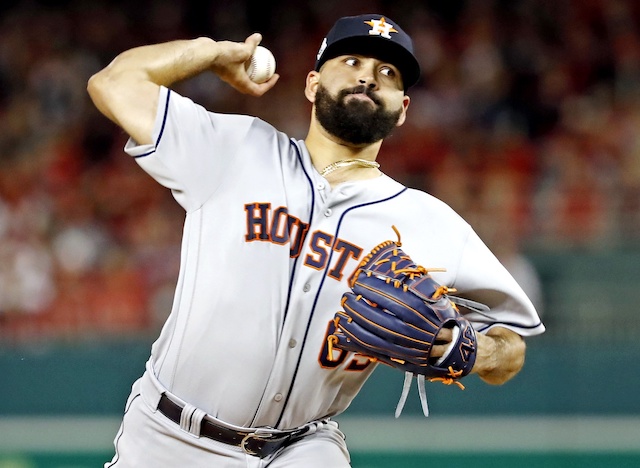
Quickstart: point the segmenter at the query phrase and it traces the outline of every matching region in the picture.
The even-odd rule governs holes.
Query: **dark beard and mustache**
[[[364,86],[357,87],[340,91],[334,99],[322,85],[318,85],[315,100],[315,111],[316,119],[327,132],[345,142],[356,145],[365,145],[374,143],[387,137],[395,128],[401,114],[401,109],[394,111],[388,111],[380,99],[369,89]],[[346,102],[346,96],[358,93],[365,94],[377,105],[373,107],[370,103],[355,99]]]

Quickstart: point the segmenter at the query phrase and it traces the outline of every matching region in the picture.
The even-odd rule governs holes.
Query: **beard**
[[[334,99],[323,85],[318,85],[315,100],[315,116],[319,123],[327,132],[345,142],[356,145],[368,145],[383,139],[387,137],[397,125],[402,109],[395,111],[388,111],[383,102],[377,97],[373,91],[363,86],[341,90]],[[345,101],[349,94],[365,94],[372,100],[375,106],[368,102],[356,99]]]

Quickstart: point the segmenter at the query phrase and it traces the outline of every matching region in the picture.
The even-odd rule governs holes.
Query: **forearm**
[[[139,47],[121,53],[105,68],[90,78],[87,89],[96,107],[107,117],[123,128],[140,143],[149,143],[157,106],[157,102],[160,85],[169,86],[178,81],[197,75],[210,67],[216,53],[215,41],[205,38],[191,40],[184,40]]]
[[[113,79],[149,81],[159,86],[169,86],[177,82],[197,75],[211,68],[219,51],[218,43],[209,38],[204,37],[196,39],[175,41],[138,47],[124,52],[117,56],[101,73]]]
[[[176,41],[134,48],[119,55],[106,68],[92,76],[88,84],[88,91],[96,107],[106,116],[120,126],[140,144],[150,143],[157,107],[160,86],[168,87],[174,83],[195,76],[209,69],[240,92],[257,96],[262,95],[274,86],[278,79],[277,73],[268,81],[260,84],[252,82],[247,75],[244,64],[249,58],[261,40],[261,35],[256,33],[248,37],[244,42],[214,41],[208,38]]]
[[[497,327],[490,330],[485,334],[478,333],[478,348],[476,362],[472,372],[477,373],[482,380],[490,384],[499,385],[505,383],[517,374],[521,369],[524,363],[525,353],[526,348],[525,343],[521,336],[510,330],[501,327]]]

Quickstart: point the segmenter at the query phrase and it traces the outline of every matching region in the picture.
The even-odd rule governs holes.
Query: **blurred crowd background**
[[[527,252],[597,251],[640,248],[640,4],[631,0],[409,0],[398,1],[276,0],[261,2],[226,0],[206,2],[184,0],[146,1],[3,1],[0,10],[0,339],[7,344],[37,339],[83,339],[155,331],[169,311],[177,272],[183,213],[168,191],[151,180],[122,150],[127,136],[94,109],[85,90],[87,79],[125,49],[149,43],[207,35],[219,40],[242,40],[254,30],[263,33],[263,44],[275,53],[281,80],[274,90],[259,99],[242,96],[209,73],[175,86],[179,91],[215,111],[255,114],[296,138],[305,138],[310,107],[303,94],[304,80],[324,35],[338,16],[382,11],[412,34],[423,71],[421,82],[409,92],[412,99],[408,121],[384,144],[380,160],[385,173],[443,199],[468,220],[538,301],[541,293],[534,266],[527,262]]]

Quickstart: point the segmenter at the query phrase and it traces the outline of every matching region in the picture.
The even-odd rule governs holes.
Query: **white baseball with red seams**
[[[256,83],[262,83],[267,81],[274,75],[276,66],[275,58],[274,57],[270,50],[262,46],[257,46],[255,51],[251,58],[246,62],[245,67],[248,75],[251,80]]]

